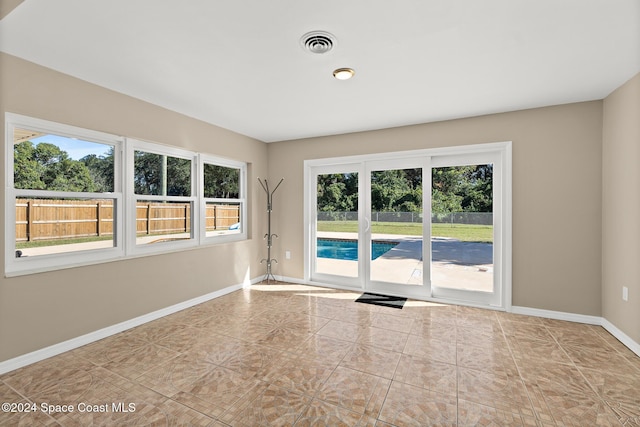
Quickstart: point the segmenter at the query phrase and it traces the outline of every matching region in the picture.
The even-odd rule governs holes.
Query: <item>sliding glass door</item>
[[[312,161],[307,167],[308,232],[308,280],[383,294],[500,307],[505,307],[510,297],[510,202],[509,191],[510,143],[479,147],[417,152],[413,155],[392,154],[386,158],[380,156]]]
[[[422,192],[425,158],[354,164],[323,166],[312,169],[311,178],[312,186],[311,209],[312,213],[310,247],[312,280],[388,294],[428,297],[428,289],[425,285],[425,279],[423,258],[424,244],[424,227],[430,223],[423,213],[426,203]]]
[[[365,287],[371,291],[394,295],[417,297],[428,297],[428,262],[426,275],[423,261],[425,249],[424,230],[428,223],[428,193],[425,197],[423,189],[429,182],[427,171],[428,158],[408,158],[391,160],[366,162],[365,200],[365,245],[368,250],[365,280]]]
[[[478,154],[433,157],[432,162],[431,202],[432,206],[431,223],[431,296],[485,305],[501,306],[502,287],[500,257],[501,245],[499,244],[502,220],[502,170],[498,153],[482,153]]]
[[[312,258],[312,275],[314,279],[351,287],[362,287],[362,255],[365,250],[361,236],[361,228],[362,217],[360,213],[361,195],[361,165],[348,165],[342,165],[313,168],[312,179],[313,192],[311,212],[313,213],[310,242]]]

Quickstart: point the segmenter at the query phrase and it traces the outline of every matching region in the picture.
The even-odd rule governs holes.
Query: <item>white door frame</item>
[[[359,174],[359,194],[366,194],[362,188],[365,162],[422,157],[431,158],[432,167],[439,165],[438,158],[446,156],[467,156],[485,153],[496,153],[499,164],[496,169],[500,169],[499,180],[500,193],[496,199],[501,201],[499,208],[501,219],[500,229],[498,233],[494,230],[495,237],[494,246],[501,248],[494,252],[494,264],[496,260],[495,255],[500,257],[498,274],[501,282],[499,300],[498,304],[459,300],[456,295],[432,295],[429,284],[425,283],[430,292],[423,297],[416,295],[411,298],[450,303],[482,306],[509,311],[512,305],[512,218],[512,142],[501,142],[386,153],[308,160],[304,163],[304,280],[308,283],[333,286],[338,288],[365,289],[363,265],[361,261],[358,285],[353,282],[348,284],[337,281],[320,281],[317,276],[312,280],[311,268],[313,259],[312,240],[316,238],[314,224],[316,217],[314,200],[316,181],[313,168],[335,166],[339,168],[348,165],[362,164]],[[362,249],[364,214],[363,198],[359,196],[359,241]],[[429,250],[423,247],[423,259],[430,259],[431,242],[424,242]],[[494,187],[496,178],[494,173]],[[494,275],[498,269],[494,268]]]
[[[366,261],[362,263],[364,268],[364,289],[376,293],[423,299],[431,297],[430,278],[431,263],[423,260],[431,260],[431,244],[422,235],[423,281],[421,285],[409,285],[371,280],[371,254],[372,232],[371,227],[367,225],[372,223],[371,201],[371,172],[376,171],[422,168],[423,206],[423,227],[429,227],[431,214],[431,199],[430,195],[431,177],[430,156],[413,156],[403,158],[379,160],[371,160],[364,162],[365,168],[365,173],[363,177],[364,185],[364,206],[365,223],[364,243],[365,249],[363,256]]]
[[[493,245],[493,293],[437,287],[435,283],[431,282],[431,297],[466,302],[501,308],[504,295],[502,291],[503,282],[502,277],[502,266],[503,260],[501,255],[503,250],[501,240],[504,213],[502,207],[503,202],[502,189],[504,183],[502,178],[503,170],[500,151],[483,152],[432,157],[431,168],[477,165],[486,164],[494,164],[492,185],[493,189],[493,236],[495,241]]]
[[[305,277],[307,281],[313,278],[314,281],[325,282],[348,288],[364,289],[365,263],[361,261],[362,255],[358,261],[357,276],[353,277],[327,274],[316,270],[316,262],[317,232],[315,225],[317,220],[317,199],[316,194],[317,176],[327,174],[336,174],[358,172],[358,178],[358,243],[358,254],[363,254],[365,249],[364,244],[364,202],[362,196],[364,189],[364,168],[362,163],[341,163],[312,166],[305,168],[305,221],[306,225],[305,242]]]

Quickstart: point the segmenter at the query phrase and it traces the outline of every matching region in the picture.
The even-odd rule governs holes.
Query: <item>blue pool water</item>
[[[326,258],[348,260],[358,260],[358,249],[356,240],[317,239],[317,257]],[[372,260],[374,260],[397,245],[397,243],[375,242],[372,242]]]

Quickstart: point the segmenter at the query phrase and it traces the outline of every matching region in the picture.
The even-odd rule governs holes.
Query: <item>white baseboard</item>
[[[640,357],[640,344],[636,342],[627,335],[606,319],[603,318],[601,326],[605,329],[632,351]]]
[[[598,316],[585,315],[572,313],[540,309],[518,306],[512,306],[510,312],[517,314],[560,320],[569,321],[579,323],[601,326],[637,355],[640,356],[640,344],[635,341],[606,319]],[[317,284],[297,278],[282,276],[275,276],[277,280],[290,283],[309,285],[315,285]],[[334,287],[323,283],[317,285],[325,287]],[[342,287],[334,286],[339,289],[347,289]]]
[[[512,306],[512,313],[559,320],[569,321],[573,322],[596,325],[602,325],[602,318],[598,316],[594,316],[555,311],[540,309],[518,306]]]
[[[248,280],[242,283],[235,285],[176,304],[117,324],[56,344],[1,362],[0,363],[0,374],[6,373],[14,370],[83,346],[118,333],[188,308],[222,296],[240,289],[247,288],[252,284],[260,282],[261,278],[257,278],[250,281]]]
[[[0,363],[0,375],[91,343],[129,329],[205,302],[260,282],[264,279],[260,277],[198,297],[107,327],[63,342],[4,361]],[[602,326],[610,333],[636,354],[640,357],[640,345],[606,319],[600,317],[517,306],[513,306],[511,311],[516,314],[520,314],[533,316]],[[301,279],[283,276],[275,276],[276,280],[292,283],[309,285],[309,282]]]
[[[579,323],[601,326],[637,355],[640,356],[640,344],[635,341],[606,319],[602,317],[540,309],[518,306],[512,306],[510,312],[517,314],[560,320],[569,321]],[[310,285],[316,285],[316,284],[297,278],[282,276],[275,276],[277,280],[290,283]],[[345,289],[347,288],[328,285],[323,283],[317,285],[327,287],[332,287],[340,289]]]
[[[364,292],[364,289],[338,285],[324,282],[317,282],[290,277],[284,276],[274,276],[279,281],[303,285],[313,286],[327,288],[340,290],[358,292]]]
[[[288,283],[292,283],[299,284],[309,285],[309,281],[306,281],[302,279],[284,276],[281,276],[278,275],[274,276],[276,280]]]
[[[560,320],[569,321],[579,323],[601,326],[637,355],[640,356],[640,345],[610,322],[607,319],[597,316],[586,315],[525,307],[519,306],[512,306],[510,312],[517,314]],[[340,289],[348,289],[343,287],[334,286],[326,284],[317,284],[297,278],[282,276],[275,276],[276,280],[291,283],[309,285],[315,285]]]
[[[602,326],[606,330],[637,355],[640,356],[640,344],[636,342],[631,338],[606,319],[601,317],[569,313],[515,306],[511,308],[513,313],[553,319],[570,321],[575,322]]]

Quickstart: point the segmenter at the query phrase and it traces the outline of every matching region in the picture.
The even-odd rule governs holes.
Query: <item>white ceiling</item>
[[[79,78],[266,142],[384,128],[602,98],[640,71],[640,0],[243,0],[26,0],[0,22],[0,50]],[[321,56],[304,51],[299,41],[302,35],[313,30],[329,31],[338,39],[333,51]],[[336,81],[331,72],[337,67],[354,67],[357,75],[349,81]]]

